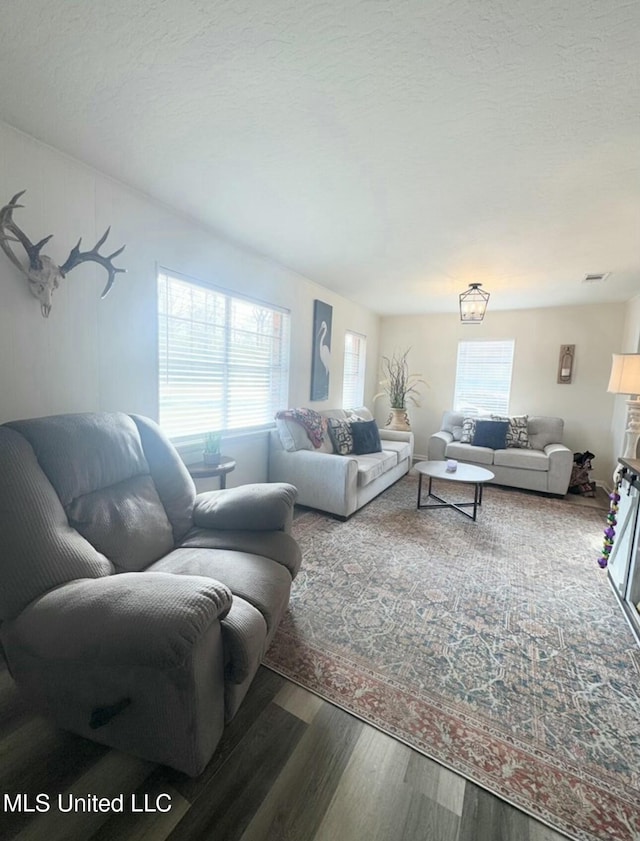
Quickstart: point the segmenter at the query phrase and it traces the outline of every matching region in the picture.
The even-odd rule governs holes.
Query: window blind
[[[461,341],[458,345],[454,402],[454,410],[473,414],[485,411],[500,414],[508,414],[514,349],[514,339],[503,341]]]
[[[344,409],[349,409],[361,407],[364,401],[365,372],[366,364],[366,336],[346,330],[345,337],[343,383],[343,399],[342,404]]]
[[[171,438],[198,436],[208,431],[224,431],[253,429],[272,423],[277,410],[287,405],[289,373],[289,311],[232,295],[224,291],[160,272],[158,276],[159,360],[159,423]]]

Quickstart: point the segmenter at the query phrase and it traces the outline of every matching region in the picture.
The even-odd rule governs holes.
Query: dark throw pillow
[[[375,420],[369,421],[359,421],[351,423],[351,430],[353,438],[353,453],[358,455],[382,451],[381,442],[378,428]]]
[[[478,420],[476,422],[472,445],[495,449],[505,449],[506,443],[507,433],[509,429],[509,421],[501,421]]]

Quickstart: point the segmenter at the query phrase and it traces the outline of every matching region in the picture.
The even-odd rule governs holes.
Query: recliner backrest
[[[34,597],[70,579],[101,576],[117,571],[140,571],[172,549],[176,541],[190,529],[195,488],[176,451],[150,419],[118,413],[86,413],[16,421],[0,427],[0,513],[2,523],[0,548],[10,556],[9,564],[2,563],[2,590],[9,585],[7,598],[2,600],[2,609],[10,615]]]
[[[59,585],[78,578],[95,578],[111,574],[114,570],[112,563],[69,525],[66,513],[54,488],[42,470],[29,441],[14,429],[0,426],[0,619],[5,620],[13,618],[36,597]]]

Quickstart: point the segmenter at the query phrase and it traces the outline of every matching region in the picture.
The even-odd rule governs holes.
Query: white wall
[[[427,454],[428,437],[440,428],[443,411],[452,408],[458,341],[465,339],[516,339],[510,409],[511,414],[549,415],[562,417],[565,422],[564,443],[574,451],[590,450],[595,454],[593,478],[610,486],[614,463],[611,429],[614,397],[606,393],[612,353],[621,351],[625,304],[610,304],[498,312],[488,312],[482,325],[462,325],[455,314],[383,318],[379,351],[385,355],[410,347],[410,371],[424,375],[431,387],[424,392],[422,407],[409,410],[416,441],[416,454]],[[573,382],[569,385],[556,384],[560,344],[576,344]],[[384,421],[386,408],[380,400],[375,410],[378,421]]]
[[[13,194],[25,188],[24,209],[16,210],[13,217],[33,242],[53,232],[54,237],[43,251],[61,264],[80,235],[89,249],[110,224],[111,233],[101,252],[107,254],[126,242],[126,249],[114,263],[127,269],[104,300],[99,297],[106,281],[106,271],[95,264],[84,264],[70,273],[54,296],[50,318],[42,318],[37,300],[27,292],[26,281],[0,252],[0,421],[65,412],[123,410],[158,418],[156,298],[156,270],[159,265],[292,310],[290,406],[309,405],[313,301],[316,297],[333,306],[332,363],[329,400],[312,404],[316,409],[341,405],[344,334],[346,328],[367,335],[367,397],[373,395],[377,373],[379,316],[283,267],[222,240],[198,224],[5,125],[0,122],[0,204],[7,203]],[[262,437],[225,442],[225,451],[238,459],[238,468],[229,478],[229,485],[266,479],[266,439]]]

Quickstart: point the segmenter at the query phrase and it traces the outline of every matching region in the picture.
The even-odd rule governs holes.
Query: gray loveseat
[[[271,431],[269,446],[269,481],[293,483],[298,491],[297,503],[344,518],[348,517],[407,473],[413,464],[414,433],[379,429],[382,451],[360,455],[335,453],[328,435],[319,448],[314,448],[302,426],[295,423],[289,423]],[[349,417],[343,409],[329,409],[319,413],[324,417],[345,420]],[[366,407],[352,411],[351,415],[365,421],[372,421],[373,417]]]
[[[287,605],[291,584],[300,564],[300,549],[289,533],[296,489],[287,484],[246,486],[196,495],[194,485],[178,454],[154,422],[139,416],[116,413],[65,415],[9,423],[0,427],[0,592],[1,640],[10,671],[19,686],[64,728],[110,746],[197,775],[213,754],[226,722],[236,714]]]
[[[430,437],[428,447],[428,460],[454,459],[461,462],[477,465],[491,470],[495,476],[494,482],[498,484],[560,495],[566,495],[573,463],[573,454],[562,442],[564,422],[560,417],[528,416],[528,434],[529,448],[508,447],[503,449],[493,449],[460,442],[465,414],[453,412],[444,412],[441,430]]]

